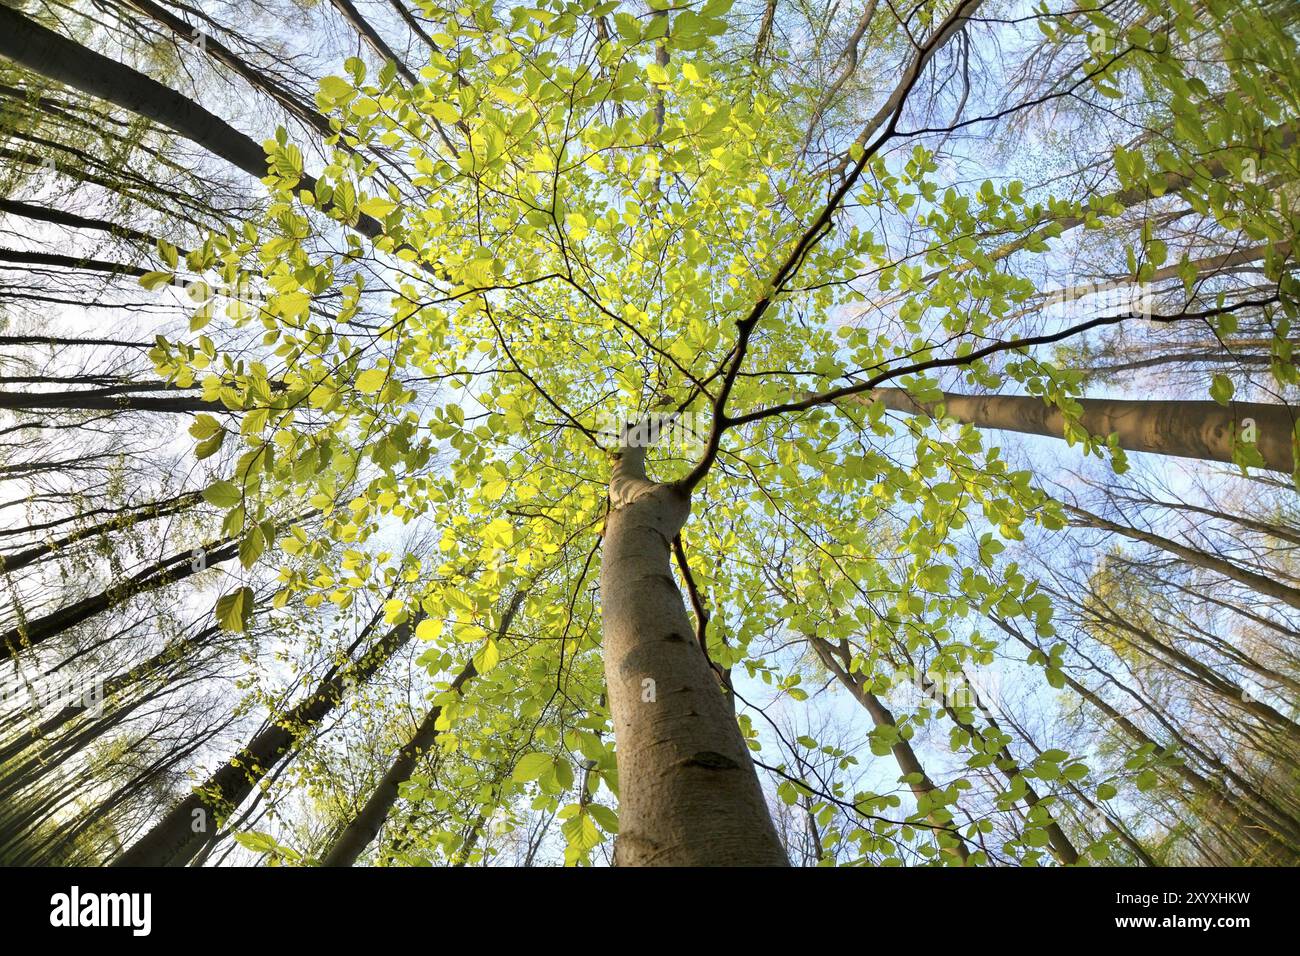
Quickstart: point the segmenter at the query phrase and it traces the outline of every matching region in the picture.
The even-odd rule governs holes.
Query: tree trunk
[[[319,864],[325,867],[351,867],[365,849],[377,836],[398,798],[400,785],[410,779],[419,758],[434,745],[439,732],[436,726],[442,712],[442,705],[434,705],[428,711],[412,737],[400,749],[396,757],[362,808],[337,837]],[[451,689],[457,692],[478,673],[471,660],[452,683]]]
[[[1009,783],[1013,785],[1017,776],[1021,777],[1025,786],[1024,804],[1031,809],[1042,804],[1041,799],[1008,747],[1003,745],[996,756],[995,765]],[[943,689],[938,687],[923,673],[919,671],[923,691],[941,705],[954,724],[970,736],[972,740],[984,740],[984,734],[972,724],[963,720],[958,711],[949,701]],[[1044,807],[1049,816],[1049,821],[1044,827],[1054,856],[1064,865],[1072,865],[1079,862],[1079,853],[1056,821],[1050,810]],[[996,718],[980,699],[975,687],[963,671],[963,692],[969,695],[973,706],[980,712],[992,731],[1001,734],[1001,729]]]
[[[403,61],[396,54],[382,37],[360,13],[350,0],[330,0],[331,4],[349,25],[371,48],[383,60],[391,62],[408,86],[416,86],[419,81]]]
[[[1108,531],[1159,548],[1184,560],[1190,565],[1217,573],[1295,608],[1300,610],[1300,589],[1293,588],[1269,577],[1239,567],[1235,563],[1159,535],[1114,522],[1075,506],[1065,505],[1065,509],[1074,516],[1079,525]]]
[[[58,34],[9,7],[0,5],[0,54],[37,73],[155,121],[213,153],[259,180],[269,174],[265,152],[261,145],[197,103],[153,79]],[[361,214],[353,229],[372,239],[382,234],[382,225],[368,214]],[[316,179],[303,172],[299,187],[314,191]]]
[[[161,397],[124,394],[119,389],[105,389],[28,393],[0,391],[0,409],[18,411],[54,410],[58,409],[78,411],[120,411],[127,410],[187,414],[203,411],[216,412],[230,411],[222,402],[206,400],[199,397]]]
[[[14,572],[79,541],[127,529],[139,523],[153,520],[175,514],[202,500],[200,493],[194,492],[145,506],[137,510],[118,515],[100,524],[75,530],[57,539],[52,539],[10,555],[0,555],[0,571]]]
[[[6,660],[16,656],[22,650],[39,645],[46,640],[75,626],[137,594],[153,590],[186,578],[206,568],[234,557],[238,550],[238,543],[214,542],[197,549],[185,549],[147,567],[124,582],[112,585],[99,593],[30,621],[20,621],[18,625],[0,635],[0,660]],[[196,563],[194,559],[196,552],[202,552],[204,561]]]
[[[311,694],[253,738],[232,761],[226,763],[156,823],[144,837],[114,860],[112,866],[185,866],[225,820],[306,733],[318,726],[343,698],[349,686],[367,682],[414,634],[414,621],[393,628],[353,665],[332,669]],[[378,615],[367,628],[369,632],[379,620]]]
[[[675,486],[650,482],[645,475],[645,448],[625,448],[615,461],[610,480],[610,510],[604,529],[601,580],[604,665],[617,746],[620,783],[620,833],[616,840],[615,863],[621,866],[788,866],[740,728],[696,639],[670,566],[671,542],[689,516],[690,497]]]
[[[1105,436],[1116,432],[1120,448],[1132,451],[1232,463],[1234,438],[1253,421],[1257,446],[1268,468],[1290,474],[1295,469],[1291,443],[1296,413],[1287,405],[1232,401],[1227,408],[1212,401],[1165,401],[1080,398],[1083,411],[1080,424],[1094,435]],[[1037,397],[993,395],[979,396],[944,392],[943,415],[976,427],[1011,431],[1063,439],[1066,422],[1060,410]],[[907,414],[934,415],[935,404],[917,404],[904,389],[880,388],[852,399],[864,405],[879,398],[888,409]]]
[[[1170,769],[1206,801],[1206,805],[1214,814],[1231,821],[1239,829],[1241,837],[1250,843],[1257,853],[1265,854],[1276,864],[1294,864],[1295,852],[1272,831],[1260,826],[1241,811],[1236,803],[1189,766],[1185,761],[1178,760]],[[1061,669],[1060,674],[1069,687],[1108,718],[1139,746],[1149,746],[1160,754],[1168,751],[1104,699]],[[1036,649],[1029,641],[1002,622],[994,619],[1001,628],[1029,649]]]
[[[86,229],[105,232],[118,237],[148,244],[151,248],[157,245],[157,239],[146,233],[101,219],[88,217],[65,211],[4,198],[0,198],[0,212],[7,214],[77,229]],[[128,343],[133,346],[137,343]]]
[[[818,656],[839,682],[849,690],[868,713],[875,727],[889,727],[897,731],[896,719],[883,702],[868,690],[863,680],[856,678],[835,660],[833,647],[821,638],[809,634],[809,639]],[[933,802],[937,787],[928,775],[909,742],[900,735],[890,749],[903,775],[913,777],[907,784],[918,801]],[[954,858],[964,865],[969,861],[969,850],[953,822],[939,819],[931,809],[926,814],[937,845],[944,855]],[[952,843],[941,840],[941,835],[951,838]]]

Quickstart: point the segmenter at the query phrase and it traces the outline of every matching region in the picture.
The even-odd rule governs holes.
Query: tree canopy
[[[16,699],[5,707],[0,788],[11,795],[0,855],[134,864],[257,859],[280,864],[613,862],[619,865],[1293,863],[1300,857],[1300,615],[1294,406],[1300,22],[1292,5],[1255,0],[926,0],[915,5],[752,2],[329,3],[181,4],[117,0],[105,25],[82,3],[0,7],[0,121],[9,228],[0,281],[4,488],[4,678],[18,688],[75,674],[100,678],[100,710]],[[298,37],[265,28],[276,12],[305,24]],[[55,335],[35,318],[58,303]],[[67,779],[95,782],[78,804]],[[75,844],[48,831],[76,820]]]

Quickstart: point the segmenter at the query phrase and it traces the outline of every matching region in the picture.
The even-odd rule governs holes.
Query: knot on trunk
[[[712,751],[702,751],[680,761],[678,765],[682,767],[696,767],[716,771],[741,769],[739,764],[725,755]]]

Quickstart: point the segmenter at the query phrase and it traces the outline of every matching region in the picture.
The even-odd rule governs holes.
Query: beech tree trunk
[[[617,458],[610,479],[610,509],[604,532],[600,580],[605,674],[617,745],[620,787],[620,830],[615,849],[616,866],[785,866],[789,865],[766,804],[745,739],[696,638],[670,565],[672,542],[689,515],[690,497],[676,486],[647,480],[644,448],[625,448]]]
[[[19,411],[54,410],[58,409],[80,411],[119,411],[128,410],[186,414],[203,411],[223,412],[230,410],[219,401],[206,400],[198,396],[164,397],[127,394],[115,388],[25,393],[0,390],[0,409]]]
[[[1244,569],[1232,562],[1157,534],[1114,522],[1075,506],[1064,505],[1077,524],[1108,531],[1157,547],[1182,559],[1191,565],[1221,574],[1254,590],[1300,610],[1300,591],[1264,575]]]
[[[995,764],[1008,782],[1013,785],[1017,776],[1022,779],[1025,790],[1023,801],[1031,809],[1042,804],[1041,799],[1008,747],[1004,744],[997,753]],[[1044,826],[1053,855],[1064,865],[1073,865],[1079,862],[1079,853],[1048,809],[1044,807],[1049,816],[1049,822]],[[973,725],[961,719],[959,712],[943,696],[943,691],[922,675],[926,692],[933,699],[940,703],[951,720],[974,740],[984,740],[984,734]],[[979,698],[975,686],[963,671],[963,688],[969,694],[976,709],[980,711],[991,730],[1000,734],[1001,729],[996,719]]]
[[[45,27],[8,6],[0,5],[0,55],[44,76],[158,122],[259,180],[269,174],[265,152],[261,145],[194,101],[141,73],[85,47]],[[379,222],[365,213],[360,215],[354,229],[372,239],[383,232]],[[316,180],[303,172],[299,188],[315,190]]]
[[[174,807],[137,842],[110,864],[116,867],[186,865],[217,832],[217,828],[244,801],[258,783],[285,757],[305,734],[316,728],[344,697],[350,685],[367,682],[414,634],[413,621],[396,626],[381,638],[352,666],[333,668],[306,698],[251,739],[233,760],[226,763]],[[367,633],[375,626],[377,616],[367,629]]]
[[[42,543],[8,555],[0,554],[0,571],[14,572],[82,540],[121,531],[139,524],[175,514],[201,501],[201,492],[192,492],[116,515],[111,519],[96,525],[77,529],[57,539],[51,538]]]
[[[419,757],[433,746],[438,736],[437,724],[442,712],[442,705],[433,705],[426,714],[413,736],[401,749],[372,794],[354,819],[339,833],[321,861],[322,867],[351,867],[363,851],[377,836],[398,798],[400,785],[411,777]],[[526,596],[526,590],[517,592],[503,615],[497,631],[498,642],[504,640],[515,617]],[[450,690],[459,694],[465,685],[479,673],[471,659],[451,683]]]
[[[868,713],[875,727],[890,727],[897,730],[895,719],[884,703],[867,689],[864,681],[849,673],[834,657],[834,648],[823,639],[810,635],[810,640],[818,656],[840,683],[850,691]],[[906,783],[917,799],[928,804],[934,800],[934,794],[938,789],[927,773],[909,742],[899,735],[896,743],[891,745],[891,751],[903,775],[913,777]],[[939,819],[932,810],[926,816],[941,852],[965,865],[969,858],[969,850],[953,822]],[[950,838],[942,841],[941,836]]]
[[[1275,865],[1294,860],[1294,851],[1275,834],[1245,815],[1235,802],[1189,766],[1185,761],[1179,760],[1170,769],[1205,801],[1206,808],[1235,827],[1240,837],[1252,845],[1257,853],[1267,855]],[[1062,669],[1060,673],[1066,684],[1080,696],[1107,717],[1139,746],[1150,746],[1155,752],[1164,753],[1169,749],[1161,745],[1104,699]],[[1027,648],[1034,650],[1034,645],[1003,622],[994,618],[995,623]]]
[[[433,705],[426,714],[412,737],[400,749],[397,755],[360,811],[339,834],[319,864],[325,867],[350,867],[376,837],[398,799],[401,784],[410,779],[419,758],[435,744],[438,735],[437,722],[442,712],[442,705]],[[478,673],[471,660],[453,682],[451,689],[457,691]]]
[[[174,583],[235,556],[238,551],[238,542],[217,541],[195,549],[185,549],[149,566],[122,582],[116,583],[98,593],[34,619],[20,622],[17,626],[0,634],[0,661],[15,657],[23,650],[40,645],[51,637],[61,633],[122,602],[133,595],[153,590]],[[202,552],[203,562],[195,563],[194,557],[197,552]]]
[[[1292,438],[1296,413],[1287,405],[1232,401],[1226,408],[1213,401],[1133,400],[1078,398],[1083,408],[1081,423],[1093,435],[1117,434],[1119,446],[1125,450],[1232,463],[1234,437],[1253,423],[1257,447],[1269,469],[1290,474],[1294,469]],[[1065,420],[1060,411],[1037,397],[993,395],[979,396],[944,392],[944,416],[975,426],[1063,439]],[[916,403],[904,389],[880,388],[854,399],[865,405],[878,398],[889,408],[900,413],[934,415],[936,405]]]

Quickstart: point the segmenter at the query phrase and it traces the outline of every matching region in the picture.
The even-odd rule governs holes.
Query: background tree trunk
[[[1293,471],[1292,437],[1296,413],[1287,405],[1232,401],[1226,408],[1213,401],[1163,401],[1079,398],[1083,411],[1080,422],[1092,435],[1107,436],[1116,432],[1119,446],[1125,450],[1232,463],[1234,435],[1241,433],[1248,419],[1254,422],[1258,450],[1269,468],[1289,474]],[[943,415],[973,426],[1063,439],[1066,421],[1060,410],[1037,397],[995,395],[981,396],[944,392]],[[936,404],[917,404],[904,389],[880,388],[854,400],[866,405],[879,398],[889,409],[906,414],[934,415]]]

